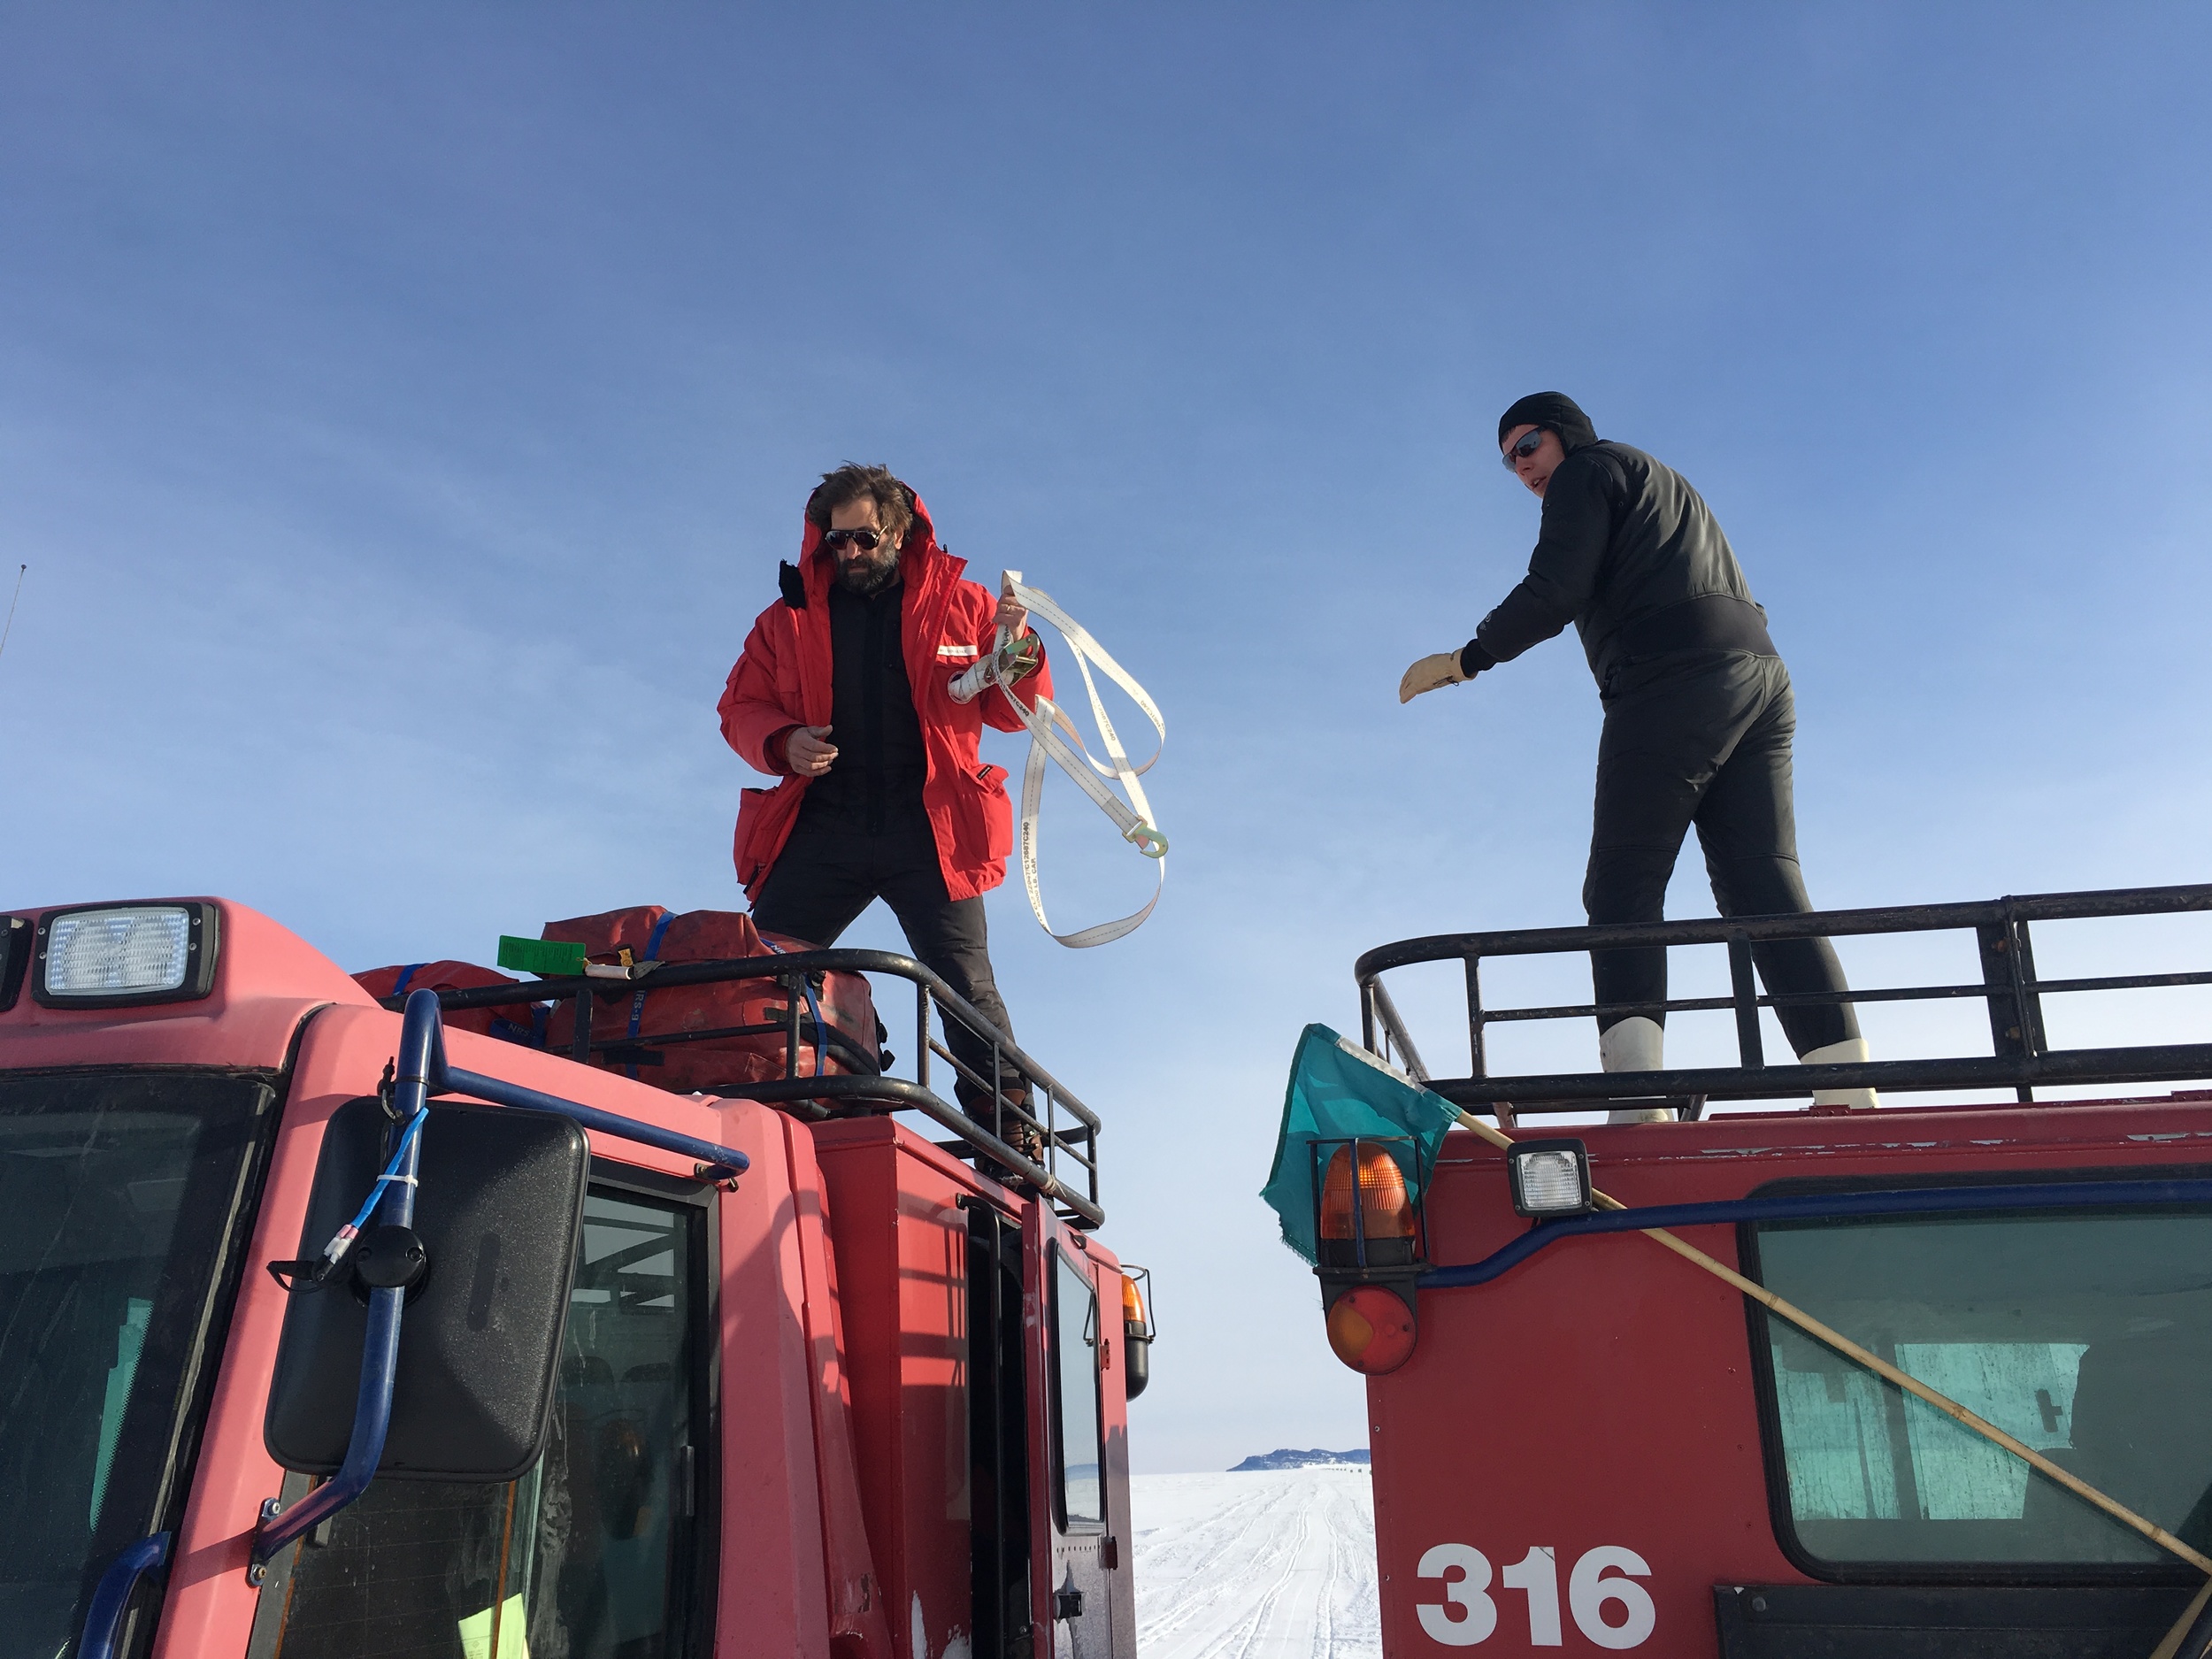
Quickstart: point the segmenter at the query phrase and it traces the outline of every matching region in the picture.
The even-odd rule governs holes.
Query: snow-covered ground
[[[1133,1553],[1140,1659],[1380,1659],[1371,1484],[1364,1469],[1311,1468],[1282,1471],[1142,1476],[1132,1478]]]

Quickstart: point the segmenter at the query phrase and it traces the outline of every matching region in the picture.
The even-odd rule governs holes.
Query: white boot
[[[1847,1040],[1811,1050],[1798,1056],[1801,1064],[1865,1063],[1871,1058],[1869,1046],[1863,1037]],[[1841,1105],[1855,1110],[1871,1110],[1879,1105],[1876,1091],[1870,1088],[1830,1089],[1815,1089],[1812,1102],[1816,1107]]]
[[[1663,1069],[1663,1026],[1645,1016],[1625,1018],[1600,1033],[1601,1068],[1608,1072],[1659,1071]],[[1652,1108],[1610,1111],[1608,1123],[1617,1124],[1673,1121],[1671,1108]]]

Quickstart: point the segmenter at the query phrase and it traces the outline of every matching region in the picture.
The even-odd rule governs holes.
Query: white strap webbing
[[[1148,694],[1082,626],[1048,595],[1022,583],[1019,571],[1002,573],[1002,593],[1061,632],[1079,670],[1110,764],[1090,756],[1076,727],[1059,706],[1041,695],[1025,706],[1001,676],[1018,646],[1001,628],[993,652],[955,680],[950,691],[963,703],[995,684],[1032,737],[1023,782],[1019,847],[1024,881],[1033,910],[1046,932],[1064,946],[1081,949],[1107,943],[1133,931],[1150,915],[1164,887],[1167,840],[1152,821],[1150,808],[1139,778],[1156,762],[1164,744],[1164,719]],[[1130,916],[1064,934],[1053,932],[1042,904],[1038,868],[1038,826],[1048,756],[1112,819],[1124,837],[1158,864],[1156,892],[1141,909]],[[1141,765],[1133,767],[1095,687],[1093,664],[1133,698],[1154,726],[1158,740],[1154,755]],[[1127,795],[1125,802],[1111,785],[1118,783]]]

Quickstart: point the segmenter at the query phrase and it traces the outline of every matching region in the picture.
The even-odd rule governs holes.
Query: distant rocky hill
[[[1302,1450],[1281,1448],[1269,1453],[1248,1457],[1228,1472],[1265,1471],[1312,1467],[1344,1466],[1367,1467],[1371,1462],[1370,1451],[1365,1447],[1340,1452],[1320,1449]]]

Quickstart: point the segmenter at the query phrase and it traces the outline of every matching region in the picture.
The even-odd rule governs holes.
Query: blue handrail
[[[442,1010],[436,992],[425,988],[408,995],[395,1068],[394,1105],[403,1122],[411,1122],[435,1094],[461,1094],[509,1107],[557,1113],[585,1128],[694,1158],[703,1179],[731,1183],[749,1166],[744,1152],[447,1064],[443,1049]],[[334,1476],[299,1502],[259,1524],[251,1549],[251,1564],[258,1569],[286,1546],[361,1496],[373,1479],[388,1433],[405,1291],[396,1287],[375,1287],[371,1295],[354,1421],[343,1463]],[[383,1225],[412,1225],[420,1145],[419,1136],[408,1139],[398,1179],[387,1187],[375,1217]]]
[[[433,1094],[462,1094],[504,1106],[560,1114],[586,1128],[692,1158],[700,1164],[699,1178],[718,1182],[733,1179],[749,1167],[744,1152],[484,1075],[440,1065]]]
[[[449,1066],[442,1042],[442,1006],[435,993],[425,990],[409,994],[403,1020],[416,1021],[419,1005],[429,1025],[430,1041],[420,1074],[428,1095],[462,1094],[516,1109],[542,1111],[567,1117],[583,1127],[692,1158],[700,1164],[699,1177],[718,1182],[733,1181],[750,1164],[744,1152],[636,1119],[627,1118],[492,1077]]]
[[[1418,1288],[1432,1290],[1470,1286],[1489,1283],[1561,1239],[1594,1234],[1745,1222],[1972,1211],[2152,1206],[2212,1202],[2212,1179],[2159,1180],[2108,1180],[1786,1194],[1720,1202],[1642,1207],[1536,1223],[1529,1231],[1480,1262],[1436,1268],[1419,1278]]]
[[[265,1563],[278,1551],[361,1496],[373,1479],[388,1432],[405,1294],[403,1286],[372,1288],[354,1419],[344,1459],[335,1475],[300,1501],[258,1525],[250,1554],[253,1563]],[[403,1122],[411,1123],[427,1106],[427,1080],[441,1044],[442,1021],[434,992],[412,993],[403,1018],[396,1067],[394,1104]],[[411,1226],[420,1152],[420,1135],[405,1137],[398,1179],[387,1187],[374,1217],[380,1225]],[[418,1002],[426,995],[430,1000],[426,1010]]]
[[[112,1659],[117,1635],[132,1592],[142,1576],[161,1577],[165,1570],[173,1535],[165,1531],[140,1539],[122,1550],[98,1581],[88,1605],[76,1659]]]

